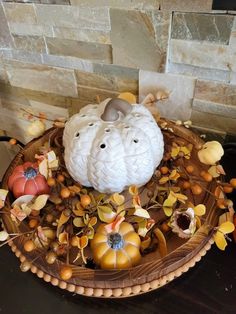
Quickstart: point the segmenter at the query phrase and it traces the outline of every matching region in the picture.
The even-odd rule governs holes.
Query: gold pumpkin
[[[221,144],[219,142],[215,141],[209,141],[204,144],[201,150],[198,151],[198,155],[199,159],[203,164],[210,165],[215,165],[216,162],[220,160],[224,153],[224,151]]]
[[[139,249],[141,243],[140,239],[138,235],[131,224],[126,222],[122,222],[119,227],[119,229],[115,232],[108,233],[105,228],[106,224],[101,224],[98,228],[92,241],[91,242],[91,248],[93,253],[94,261],[103,269],[126,269],[131,267],[135,265],[140,261],[141,257]]]

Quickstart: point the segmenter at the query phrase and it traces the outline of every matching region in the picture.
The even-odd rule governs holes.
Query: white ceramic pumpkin
[[[131,105],[125,101],[120,99],[107,99],[99,105],[89,105],[83,108],[66,123],[63,138],[63,142],[65,149],[65,161],[67,169],[76,182],[80,182],[83,186],[92,187],[98,191],[104,193],[121,192],[129,186],[133,184],[138,186],[142,186],[149,181],[155,169],[159,164],[163,156],[164,145],[162,132],[151,114],[143,105],[137,104]]]

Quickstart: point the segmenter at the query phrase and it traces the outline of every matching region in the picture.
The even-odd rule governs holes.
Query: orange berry
[[[9,140],[9,144],[12,145],[16,145],[17,142],[16,139],[12,138]]]
[[[232,178],[230,181],[230,185],[231,184],[233,188],[236,188],[236,178]]]
[[[48,264],[52,264],[56,261],[57,257],[56,253],[52,251],[51,251],[47,253],[46,257],[45,257]]]
[[[47,184],[51,187],[56,185],[56,180],[53,178],[51,177],[47,179]]]
[[[65,179],[64,175],[60,174],[58,174],[57,177],[57,181],[62,183],[62,181],[63,183]]]
[[[228,194],[228,193],[232,193],[233,191],[233,186],[231,186],[230,184],[228,185],[223,186],[223,191]]]
[[[201,186],[197,184],[193,184],[191,187],[191,190],[194,195],[198,195],[202,193],[203,190],[202,190]]]
[[[189,165],[186,167],[186,171],[190,174],[194,172],[194,167],[192,165]]]
[[[80,200],[82,207],[86,207],[91,203],[91,199],[89,195],[82,195]]]
[[[30,219],[29,223],[28,224],[31,229],[33,229],[37,227],[38,225],[38,220],[36,219]]]
[[[51,214],[47,214],[46,217],[46,221],[49,223],[53,222],[54,218],[55,217]]]
[[[67,188],[62,188],[60,192],[61,197],[64,198],[69,198],[70,194],[70,190]]]
[[[167,174],[169,172],[169,168],[165,166],[164,166],[160,168],[160,172],[163,174]]]
[[[168,232],[170,230],[170,226],[165,222],[163,224],[162,222],[161,229],[163,232]]]
[[[39,216],[40,211],[36,210],[32,210],[31,212],[31,216],[34,216],[35,217]]]
[[[201,171],[200,175],[201,175],[203,179],[207,182],[211,182],[213,178],[211,174],[209,172],[205,171]]]
[[[72,276],[72,268],[69,266],[63,266],[60,271],[60,276],[62,280],[69,280]]]
[[[24,249],[26,252],[30,252],[34,250],[36,246],[35,247],[35,243],[31,240],[27,240],[24,244]]]
[[[184,181],[182,186],[184,190],[185,189],[189,189],[191,186],[190,182],[188,181]]]
[[[74,236],[71,238],[71,245],[75,247],[78,247],[79,242],[78,237]]]
[[[225,199],[218,199],[217,202],[217,206],[221,209],[225,209],[227,206],[227,201],[226,203]]]

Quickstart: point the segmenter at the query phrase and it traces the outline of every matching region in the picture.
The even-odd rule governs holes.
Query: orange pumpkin
[[[17,198],[23,195],[33,195],[48,194],[50,190],[49,186],[48,185],[44,176],[39,173],[37,163],[27,162],[25,162],[25,163],[16,167],[13,171],[13,172],[9,178],[8,183],[8,187],[13,193],[16,198]]]
[[[126,222],[122,222],[119,227],[117,232],[108,233],[105,227],[105,224],[101,224],[98,228],[92,241],[91,242],[91,247],[95,263],[99,265],[103,269],[124,269],[129,268],[135,265],[139,262],[141,258],[140,251],[139,252],[141,242],[138,235],[131,224]]]

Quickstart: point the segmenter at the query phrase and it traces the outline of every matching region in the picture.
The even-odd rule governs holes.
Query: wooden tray
[[[111,271],[97,269],[95,270],[77,266],[72,266],[73,272],[73,277],[67,281],[60,280],[59,271],[64,263],[58,260],[52,265],[48,265],[39,248],[30,253],[25,252],[23,249],[24,236],[13,240],[9,244],[12,250],[21,262],[27,260],[32,262],[31,271],[41,278],[53,285],[77,294],[93,297],[115,298],[128,297],[144,293],[158,288],[166,284],[182,274],[195,265],[206,253],[210,248],[213,241],[212,237],[214,232],[214,228],[218,222],[218,216],[215,210],[215,199],[211,194],[207,193],[202,201],[207,206],[207,212],[205,216],[205,222],[189,240],[184,242],[178,242],[177,237],[170,245],[169,254],[163,258],[152,253],[148,258],[144,258],[138,266],[125,270],[109,270]],[[17,155],[7,170],[3,179],[2,187],[7,190],[7,181],[14,168],[25,160],[33,160],[36,149],[52,136],[62,131],[58,129],[50,129],[40,138],[32,141],[25,146]],[[195,155],[198,147],[204,142],[197,135],[183,127],[178,126],[169,121],[164,121],[166,124],[166,128],[171,128],[172,135],[183,138],[194,145]],[[2,218],[5,229],[10,233],[17,233],[18,229],[17,225],[12,221],[9,215],[3,213]],[[207,185],[207,190],[214,191],[216,183],[212,182]],[[10,200],[8,196],[6,203],[5,210],[10,210]],[[40,253],[41,257],[36,258]],[[28,227],[25,225],[26,232]]]

